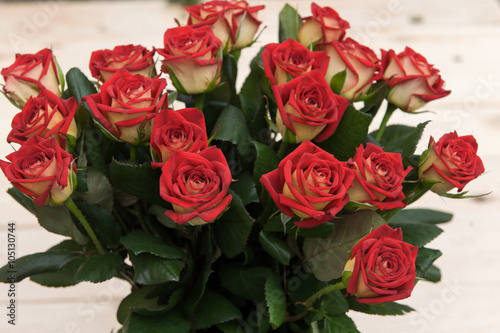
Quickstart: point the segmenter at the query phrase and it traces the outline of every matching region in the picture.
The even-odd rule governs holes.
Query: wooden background
[[[455,214],[453,221],[443,226],[446,232],[428,246],[442,249],[444,255],[436,262],[443,272],[443,281],[437,284],[422,282],[417,285],[411,298],[403,301],[418,311],[402,317],[378,317],[349,312],[362,332],[444,332],[497,332],[500,325],[500,259],[499,176],[500,156],[499,140],[500,122],[500,2],[493,0],[418,0],[334,0],[316,2],[320,5],[333,7],[352,25],[347,35],[373,48],[376,52],[381,48],[402,51],[407,45],[423,55],[440,70],[451,95],[444,99],[432,102],[427,107],[435,113],[419,115],[396,114],[390,122],[414,125],[428,118],[432,120],[418,149],[423,151],[431,134],[437,137],[456,129],[460,135],[473,134],[479,142],[479,153],[486,167],[486,173],[465,188],[473,194],[492,192],[488,197],[470,200],[450,200],[429,193],[414,206],[441,209]],[[52,47],[64,71],[79,66],[89,77],[88,62],[92,51],[130,43],[161,47],[165,29],[176,25],[175,18],[184,23],[187,17],[181,6],[162,1],[124,2],[74,2],[49,1],[0,3],[0,69],[13,63],[15,53],[34,53],[45,47]],[[45,288],[25,279],[17,285],[17,323],[15,327],[7,324],[8,286],[0,283],[0,332],[65,333],[109,332],[119,327],[114,316],[119,302],[128,292],[128,286],[115,279],[99,285],[87,284],[61,289]],[[7,263],[7,222],[16,222],[18,257],[44,250],[61,241],[62,237],[47,232],[38,225],[36,219],[4,192],[11,186],[2,174],[0,180],[0,264]],[[266,4],[266,9],[259,14],[267,27],[258,43],[244,51],[239,63],[242,69],[265,43],[277,41],[277,14],[286,2],[279,0],[251,1],[251,4]],[[5,98],[0,98],[0,132],[4,138],[10,130],[10,121],[17,111]],[[304,16],[310,13],[309,1],[289,1]],[[0,146],[0,159],[11,152],[12,148],[4,141]],[[245,75],[241,68],[240,84]]]

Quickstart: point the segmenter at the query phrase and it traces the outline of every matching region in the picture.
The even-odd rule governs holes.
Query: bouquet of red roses
[[[188,23],[165,31],[163,48],[148,49],[139,45],[123,45],[89,54],[92,82],[76,67],[64,74],[50,49],[16,56],[14,64],[2,70],[4,95],[19,109],[6,140],[18,149],[0,161],[2,171],[13,186],[7,192],[36,217],[43,228],[68,238],[45,252],[25,256],[0,268],[1,282],[16,282],[28,278],[45,286],[64,287],[87,281],[98,283],[115,277],[130,282],[131,292],[118,307],[117,316],[124,332],[185,332],[218,330],[224,332],[357,332],[355,324],[345,313],[350,310],[374,314],[403,314],[413,309],[396,301],[409,297],[418,279],[439,282],[441,273],[433,263],[442,252],[425,246],[443,231],[436,225],[450,220],[452,215],[434,210],[406,208],[429,191],[449,198],[465,198],[464,186],[484,172],[475,138],[451,132],[436,140],[431,137],[427,151],[415,152],[427,122],[415,126],[388,125],[393,112],[413,113],[428,102],[448,95],[438,70],[421,55],[408,47],[401,53],[383,50],[381,55],[347,36],[349,24],[333,9],[312,4],[310,16],[303,17],[287,4],[279,14],[279,43],[266,44],[250,64],[250,71],[240,90],[235,87],[241,50],[255,42],[261,24],[257,15],[265,6],[250,6],[246,1],[212,1],[188,7]],[[385,113],[377,131],[368,130],[377,112]],[[14,281],[7,273],[15,269]],[[155,54],[162,63],[157,69]]]

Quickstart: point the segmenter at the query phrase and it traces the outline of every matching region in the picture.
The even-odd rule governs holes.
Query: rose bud
[[[221,45],[221,41],[216,37],[208,26],[203,26],[196,28],[189,26],[183,26],[169,29],[165,32],[164,39],[164,49],[157,49],[157,52],[164,57],[162,70],[169,73],[176,88],[181,92],[187,94],[197,94],[209,92],[214,89],[220,80],[222,60],[220,57],[219,52]]]
[[[340,162],[330,154],[316,146],[309,141],[304,141],[301,145],[281,161],[277,169],[261,176],[260,181],[269,193],[280,211],[284,214],[290,216],[298,216],[304,220],[295,223],[298,227],[310,228],[331,220],[346,204],[349,200],[347,191],[352,184],[354,175],[345,162]]]
[[[160,196],[173,205],[173,210],[166,210],[165,215],[178,224],[183,224],[187,222],[193,225],[198,225],[213,222],[226,208],[232,200],[232,196],[227,194],[232,179],[230,170],[222,151],[213,146],[196,154],[182,151],[175,151],[162,168],[162,174],[160,178]]]
[[[116,73],[100,87],[100,92],[84,97],[94,117],[98,119],[103,128],[116,138],[137,145],[142,142],[149,141],[151,134],[152,120],[158,112],[167,102],[167,95],[162,93],[167,84],[165,79],[155,78],[152,79],[138,74],[132,74],[123,69]]]
[[[361,240],[353,247],[349,258],[344,269],[343,280],[347,287],[347,293],[356,296],[359,303],[376,303],[389,302],[404,299],[410,296],[414,286],[416,277],[416,269],[415,262],[419,248],[403,241],[401,228],[394,229],[384,224],[371,232]]]
[[[330,59],[328,68],[325,77],[327,82],[330,83],[335,74],[346,70],[346,75],[344,84],[340,93],[340,95],[351,100],[355,100],[365,95],[373,82],[381,78],[380,67],[380,61],[373,51],[369,48],[358,43],[350,38],[348,38],[343,41],[334,41],[327,43],[319,43],[318,46],[321,49],[326,51]]]
[[[7,138],[7,142],[11,143],[13,142],[21,144],[34,135],[44,138],[54,137],[62,148],[66,149],[66,141],[68,136],[72,137],[74,142],[76,142],[77,132],[77,126],[74,118],[78,105],[75,99],[72,97],[66,100],[62,99],[43,87],[38,97],[30,97],[24,106],[21,112],[15,115],[12,122],[12,129]]]
[[[402,201],[405,197],[403,193],[403,188],[402,184],[407,174],[412,170],[409,166],[405,171],[401,158],[401,154],[385,152],[379,147],[368,142],[365,149],[362,145],[356,149],[355,156],[347,162],[349,166],[355,173],[355,179],[352,186],[348,191],[350,201],[369,204],[381,210],[383,210],[406,207]]]
[[[16,60],[11,66],[2,69],[1,73],[5,82],[3,89],[7,96],[17,103],[21,108],[25,104],[29,97],[38,95],[39,91],[44,87],[58,96],[61,96],[57,67],[51,50],[46,48],[34,54],[16,54]]]
[[[92,52],[89,66],[92,76],[104,82],[120,69],[125,69],[134,74],[140,74],[147,77],[150,77],[154,69],[154,60],[153,58],[155,51],[148,51],[144,46],[128,44],[130,45],[117,46],[112,50],[108,49],[100,50]]]
[[[284,134],[285,127],[290,129],[296,137],[298,143],[313,139],[317,142],[321,142],[331,136],[337,127],[349,103],[349,100],[334,94],[325,80],[320,71],[316,70],[296,78],[291,81],[281,85],[277,85],[272,87],[278,108],[276,116],[276,123],[282,135]]]
[[[299,28],[298,37],[299,42],[305,46],[309,47],[310,44],[317,42],[330,42],[334,40],[341,40],[345,34],[346,29],[350,27],[348,22],[342,19],[336,11],[329,7],[321,7],[314,3],[311,4],[312,17],[306,17],[302,19],[303,23],[301,27]]]
[[[290,39],[280,43],[271,43],[266,45],[262,54],[262,59],[265,73],[272,85],[284,84],[292,79],[316,69],[320,70],[324,76],[328,65],[328,57],[326,52],[313,52],[295,40]]]
[[[256,6],[250,7],[246,1],[209,1],[205,3],[185,7],[189,14],[188,25],[192,25],[197,27],[206,25],[210,27],[217,38],[221,40],[223,46],[224,54],[234,49],[241,49],[251,44],[256,33],[261,23],[256,16],[257,12],[266,6]]]
[[[430,180],[439,181],[430,190],[439,194],[445,193],[456,187],[460,193],[466,184],[477,177],[485,171],[482,161],[477,155],[478,145],[475,139],[472,135],[464,136],[458,136],[457,131],[443,135],[437,143],[431,136],[428,150],[421,156],[425,158],[420,163],[418,171],[419,178],[422,180]]]
[[[163,165],[175,151],[184,151],[196,153],[207,148],[207,137],[204,114],[196,108],[187,108],[175,111],[166,109],[159,112],[155,119],[152,131],[151,140],[151,146],[154,158],[158,162],[152,162],[153,167],[162,167]]]
[[[33,199],[33,203],[39,206],[48,205],[57,205],[62,203],[71,195],[76,184],[76,173],[77,171],[73,156],[61,148],[53,137],[45,139],[36,136],[32,136],[27,141],[23,143],[20,149],[5,157],[11,162],[0,160],[0,166],[9,181],[17,188],[25,194]]]
[[[383,77],[387,82],[390,91],[388,97],[388,101],[404,111],[411,112],[420,108],[430,101],[447,96],[451,91],[443,90],[444,82],[439,74],[439,70],[430,65],[425,58],[408,47],[406,47],[405,51],[397,55],[393,50],[387,51],[382,50],[382,65]]]

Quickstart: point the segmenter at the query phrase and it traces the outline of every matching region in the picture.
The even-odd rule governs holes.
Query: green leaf
[[[357,301],[355,297],[347,297],[347,301],[349,304],[349,308],[355,311],[361,312],[369,314],[379,315],[386,316],[395,316],[404,315],[407,313],[414,311],[414,309],[409,306],[395,302],[373,303],[374,304],[365,303],[361,303]]]
[[[251,203],[259,203],[259,197],[257,192],[255,183],[251,174],[244,172],[237,176],[238,179],[232,183],[230,187],[241,199],[244,205]]]
[[[438,259],[443,253],[439,250],[422,247],[423,248],[419,248],[417,257],[416,262],[417,277],[424,277],[427,271],[431,268],[434,261]]]
[[[332,78],[330,83],[330,87],[333,93],[340,95],[341,92],[344,85],[347,74],[347,68],[335,74]]]
[[[320,311],[327,315],[333,316],[346,313],[349,309],[349,305],[347,301],[345,296],[339,291],[335,291],[325,295],[321,298],[321,302]]]
[[[34,203],[33,205],[32,199],[27,196],[21,191],[17,188],[16,187],[12,187],[7,190],[7,193],[26,209],[33,214],[35,214]]]
[[[20,258],[16,258],[15,262],[10,262],[1,268],[0,269],[0,282],[14,282],[10,279],[13,275],[15,282],[20,282],[27,277],[42,273],[53,272],[57,271],[64,267],[68,263],[80,255],[79,253],[67,252],[44,252],[28,255]]]
[[[75,285],[80,282],[75,280],[75,275],[81,264],[85,261],[87,257],[83,254],[80,256],[78,256],[71,260],[66,264],[59,270],[52,272],[43,273],[34,275],[30,277],[30,280],[41,285],[48,287],[66,287]]]
[[[334,232],[327,238],[306,238],[304,242],[303,250],[305,258],[304,262],[306,266],[316,277],[319,281],[329,281],[341,276],[351,250],[355,243],[365,236],[374,229],[385,223],[385,220],[376,213],[372,211],[359,211],[342,218],[335,222]]]
[[[476,195],[467,195],[468,193],[468,191],[463,191],[465,192],[455,193],[443,193],[439,194],[439,196],[448,198],[457,199],[461,199],[480,198],[486,196],[492,193],[492,192]]]
[[[91,123],[85,132],[84,137],[85,154],[92,166],[101,171],[104,175],[109,176],[108,163],[111,161],[111,157],[119,148],[123,146],[123,142],[117,142],[108,138],[103,132],[94,125],[98,121]]]
[[[299,29],[302,24],[301,16],[298,13],[294,8],[287,4],[286,4],[280,12],[279,17],[279,42],[281,43],[288,39],[292,39],[297,40],[298,33]]]
[[[357,329],[355,324],[351,318],[344,314],[341,315],[331,316],[324,315],[324,325],[326,333],[361,333]]]
[[[72,68],[67,72],[66,76],[66,80],[68,85],[68,89],[78,102],[81,102],[82,97],[97,93],[97,91],[93,83],[77,68]]]
[[[191,327],[191,323],[185,319],[180,311],[172,311],[165,314],[154,316],[147,316],[131,313],[124,322],[122,333],[188,333]]]
[[[165,215],[165,213],[166,209],[164,207],[157,205],[151,205],[148,211],[150,214],[155,215],[156,219],[163,225],[171,229],[175,229],[178,230],[181,226],[173,221]]]
[[[364,105],[360,112],[371,114],[374,118],[380,108],[382,103],[387,95],[387,85],[385,81],[381,80],[371,86],[368,93],[364,96],[359,99],[364,102]]]
[[[74,201],[80,210],[89,222],[98,238],[106,247],[114,249],[118,247],[120,243],[121,229],[113,214],[112,214],[107,210],[99,206],[84,202],[78,201]]]
[[[350,104],[347,108],[335,132],[327,139],[318,144],[319,147],[334,155],[338,160],[345,161],[354,156],[356,148],[358,148],[364,142],[369,130],[369,126],[372,120],[372,116],[358,111]]]
[[[434,239],[444,231],[442,229],[432,224],[419,223],[411,222],[395,223],[391,221],[389,225],[394,228],[401,228],[403,233],[403,240],[408,243],[416,246],[421,247],[428,243]]]
[[[400,211],[389,220],[390,224],[395,223],[415,222],[435,224],[443,223],[451,221],[453,216],[452,214],[440,211],[428,209],[410,209],[406,208],[406,209]]]
[[[259,241],[263,249],[277,261],[284,265],[289,265],[290,260],[292,255],[286,243],[275,236],[271,233],[262,230],[259,234]]]
[[[253,141],[257,154],[255,162],[253,171],[254,181],[256,185],[259,192],[261,191],[262,187],[260,180],[263,174],[265,174],[274,170],[278,167],[279,159],[276,153],[273,149],[266,145],[257,141]]]
[[[34,205],[34,209],[39,223],[42,227],[51,232],[61,235],[73,238],[77,243],[82,244],[86,243],[88,240],[85,235],[83,235],[73,222],[69,209],[63,205],[53,207],[45,205],[46,206],[41,207]]]
[[[161,197],[159,193],[159,186],[160,170],[153,170],[150,163],[136,164],[130,162],[118,161],[113,159],[111,163],[110,172],[111,181],[114,187],[121,189],[145,201],[156,204],[164,205],[165,201]]]
[[[413,127],[402,125],[391,125],[386,127],[382,137],[379,141],[385,151],[388,152],[401,153],[404,162],[408,164],[420,140],[424,130],[429,121],[427,121],[416,126],[418,127]],[[376,137],[377,130],[376,132],[370,134],[374,137]]]
[[[221,282],[221,285],[235,295],[246,299],[259,302],[264,300],[265,297],[264,293],[264,289],[267,277],[271,274],[270,268],[261,266],[257,267],[246,267],[235,264],[233,265],[225,265],[220,267],[217,271],[218,276]]]
[[[175,260],[167,259],[146,253],[142,253],[138,255],[130,254],[130,259],[134,268],[134,281],[141,284],[147,285],[158,284],[170,281],[179,281],[181,273],[184,267],[184,263],[180,260]]]
[[[441,280],[441,272],[439,268],[434,265],[431,265],[426,271],[424,275],[419,278],[421,278],[431,282],[437,283],[438,282]]]
[[[275,273],[268,276],[265,286],[265,293],[266,301],[270,317],[270,322],[274,330],[283,324],[286,314],[286,301],[285,297],[281,283],[281,278],[279,274]]]
[[[110,279],[116,275],[120,270],[123,264],[123,259],[118,253],[114,252],[115,253],[97,254],[91,255],[79,268],[75,275],[75,280],[78,282],[88,281],[94,283],[99,283]]]
[[[165,242],[141,230],[136,230],[129,233],[121,238],[121,243],[130,251],[135,255],[138,255],[142,253],[148,253],[167,259],[179,259],[186,258],[186,255],[180,248],[166,244]]]
[[[248,161],[253,154],[253,147],[251,147],[251,137],[245,117],[240,109],[230,105],[224,109],[217,120],[211,135],[217,140],[228,141],[236,145],[239,152],[244,159]]]
[[[191,290],[189,294],[185,298],[185,302],[183,307],[183,311],[186,316],[192,319],[196,314],[197,307],[201,300],[201,299],[205,292],[206,285],[210,276],[213,271],[211,269],[211,260],[206,260],[199,268],[199,274],[195,280],[190,286]]]
[[[296,218],[291,218],[286,222],[284,231],[282,216],[289,217],[283,214],[280,214],[270,219],[270,221],[265,225],[263,230],[267,232],[284,232],[288,234],[292,234],[301,237],[325,238],[330,236],[334,230],[335,224],[331,222],[326,222],[322,224],[312,228],[298,228],[291,222]]]
[[[158,297],[149,297],[149,295],[157,286],[142,286],[142,287],[135,289],[127,296],[122,300],[118,308],[117,313],[117,319],[119,323],[123,324],[126,319],[131,313],[131,309],[135,309],[146,308],[144,309],[154,308],[158,306]]]
[[[221,217],[221,218],[213,223],[213,228],[216,240],[223,254],[228,258],[232,258],[239,254],[244,249],[253,224],[254,220],[245,209],[242,200],[233,192],[230,189],[228,193],[233,195],[230,207]]]
[[[97,205],[105,209],[109,212],[111,212],[113,208],[114,201],[113,194],[113,188],[108,180],[104,174],[100,171],[92,167],[88,167],[85,173],[86,177],[85,182],[87,189],[85,192],[77,191],[74,192],[73,197],[74,200],[82,201],[86,201]]]
[[[207,328],[219,323],[226,322],[235,319],[239,319],[243,317],[239,309],[232,303],[218,293],[208,290],[206,290],[196,309],[195,315],[192,327],[193,330]]]

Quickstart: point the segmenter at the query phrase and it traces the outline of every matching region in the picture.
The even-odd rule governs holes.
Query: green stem
[[[139,202],[136,202],[134,205],[133,213],[137,218],[143,230],[149,233],[151,233],[151,232],[144,219],[142,215],[142,211]]]
[[[319,333],[320,331],[318,326],[318,322],[316,321],[312,322],[311,321],[311,325],[312,333]]]
[[[284,156],[289,145],[289,143],[283,140],[282,141],[280,147],[278,151],[278,156],[279,160],[282,160]]]
[[[127,225],[114,205],[113,208],[112,212],[116,219],[119,223],[121,227],[124,232],[124,233],[128,233],[130,231]]]
[[[138,160],[137,155],[138,157],[138,146],[131,144],[130,145],[130,160],[132,161],[136,161]]]
[[[68,209],[72,212],[82,225],[91,239],[97,249],[99,253],[104,254],[105,252],[104,248],[102,246],[93,230],[86,219],[82,213],[76,205],[71,197],[69,197],[64,203]]]
[[[315,293],[304,302],[304,306],[309,309],[310,308],[311,308],[316,299],[317,299],[326,294],[330,293],[334,291],[345,289],[346,287],[342,281],[332,285],[328,286],[322,289],[321,289]]]
[[[386,112],[382,121],[379,129],[376,135],[375,139],[379,142],[387,125],[388,120],[389,120],[393,113],[397,108],[396,106],[390,103],[387,106]]]
[[[203,111],[205,98],[206,93],[203,93],[199,94],[193,95],[194,103],[195,103],[195,107],[201,111]]]

